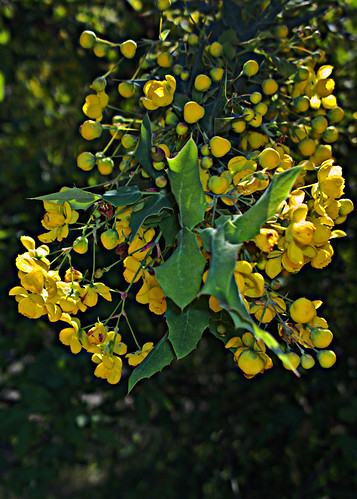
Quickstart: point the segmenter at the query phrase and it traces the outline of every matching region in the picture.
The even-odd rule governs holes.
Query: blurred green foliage
[[[206,335],[194,353],[152,379],[143,382],[127,397],[125,382],[112,388],[93,377],[86,356],[72,356],[58,341],[56,332],[44,321],[31,321],[17,314],[16,304],[7,298],[8,289],[15,283],[14,258],[19,249],[19,235],[38,235],[42,204],[24,199],[55,191],[61,185],[81,185],[81,174],[75,166],[75,157],[83,145],[77,129],[83,118],[81,111],[83,96],[89,84],[109,64],[78,47],[78,39],[82,29],[91,29],[113,41],[155,36],[158,15],[143,17],[133,10],[139,2],[55,0],[4,0],[0,12],[0,159],[0,189],[3,206],[0,217],[0,288],[4,307],[0,319],[0,498],[94,498],[112,496],[128,499],[140,497],[174,499],[185,495],[188,499],[225,497],[259,499],[263,496],[291,499],[354,498],[357,484],[357,436],[355,431],[357,416],[357,336],[356,240],[357,218],[352,216],[345,229],[351,237],[335,242],[336,254],[333,263],[322,271],[305,270],[294,278],[294,293],[324,300],[323,312],[335,334],[336,366],[327,372],[317,367],[299,380],[281,367],[249,382],[237,372],[230,357]],[[319,2],[327,11],[318,21],[322,39],[312,42],[312,49],[326,50],[326,61],[335,65],[334,75],[340,101],[346,112],[337,157],[348,180],[346,195],[356,200],[356,121],[353,116],[356,109],[357,55],[355,50],[357,33],[357,2],[324,2]],[[150,336],[161,336],[163,325],[134,303],[131,312],[137,329]],[[145,1],[144,7],[151,7],[154,2]],[[297,14],[302,3],[297,1]]]

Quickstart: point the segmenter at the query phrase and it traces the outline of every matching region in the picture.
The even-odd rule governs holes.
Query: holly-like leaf
[[[145,378],[149,378],[170,364],[175,359],[175,355],[172,347],[168,339],[168,333],[166,333],[156,345],[146,358],[134,369],[129,379],[128,386],[128,394],[132,390],[135,385],[141,380]]]
[[[291,62],[285,59],[280,58],[272,55],[270,58],[272,62],[276,67],[281,74],[287,78],[289,78],[297,72],[297,66]]]
[[[29,199],[36,200],[48,201],[56,203],[63,204],[66,200],[71,205],[72,209],[83,209],[85,210],[89,207],[96,201],[101,197],[91,193],[75,187],[73,188],[69,188],[56,193],[35,197]]]
[[[180,227],[177,214],[173,213],[166,217],[161,220],[159,225],[165,240],[166,246],[167,247],[173,246],[175,242],[177,234],[180,230]]]
[[[117,189],[108,191],[100,197],[105,201],[111,204],[116,207],[128,206],[133,204],[137,201],[142,197],[142,193],[137,186],[122,186]]]
[[[214,229],[206,229],[200,233],[202,240],[205,239],[205,247],[208,243],[207,239],[210,240],[211,261],[208,276],[206,282],[200,293],[214,296],[219,300],[220,304],[230,315],[237,330],[243,328],[250,331],[258,338],[262,339],[268,348],[270,348],[279,358],[292,367],[288,358],[283,352],[279,344],[271,334],[259,328],[247,310],[241,295],[236,284],[233,273],[240,244],[233,244],[226,240],[224,226]]]
[[[187,228],[183,228],[178,234],[178,246],[168,260],[163,264],[155,268],[155,275],[165,295],[173,300],[179,307],[184,308],[198,295],[201,286],[203,273],[206,261],[202,254],[197,240],[197,236]]]
[[[301,167],[295,167],[281,173],[274,175],[273,179],[269,186],[255,205],[242,215],[234,217],[226,223],[225,228],[226,238],[233,243],[238,243],[251,240],[255,235],[259,234],[260,229],[268,219],[275,215],[280,204],[287,198],[294,183],[301,170]]]
[[[142,122],[141,126],[141,130],[140,139],[137,147],[135,153],[135,157],[140,164],[149,176],[154,179],[161,174],[153,168],[152,163],[151,155],[150,155],[152,144],[152,135],[151,124],[147,113]]]
[[[181,226],[191,229],[203,220],[205,211],[208,205],[205,199],[203,188],[200,180],[197,147],[192,137],[173,159],[168,159],[169,169],[168,174],[172,191],[179,207],[179,217]]]
[[[145,200],[144,207],[140,210],[131,214],[130,222],[129,226],[132,231],[131,239],[133,239],[141,226],[149,216],[160,214],[164,209],[173,210],[172,202],[168,196],[167,192],[161,190],[157,195],[152,195],[148,196]]]
[[[182,310],[174,304],[171,300],[167,300],[167,308],[165,315],[169,329],[169,339],[174,349],[176,355],[178,359],[183,358],[195,349],[204,331],[209,326],[209,315],[208,300],[205,296],[195,300]]]
[[[223,76],[221,80],[216,99],[212,102],[204,106],[205,112],[204,116],[200,121],[201,127],[208,133],[212,131],[215,117],[223,115],[222,113],[228,102],[226,93],[227,85],[227,71],[225,71]]]

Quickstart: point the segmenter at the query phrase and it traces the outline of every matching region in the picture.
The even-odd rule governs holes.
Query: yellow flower
[[[137,351],[133,353],[129,353],[124,357],[128,358],[128,364],[132,366],[136,366],[142,362],[154,347],[152,342],[148,342],[143,345],[143,346],[141,350],[137,350]]]
[[[164,107],[172,103],[174,95],[176,88],[176,81],[174,77],[170,75],[166,75],[165,80],[161,81],[153,80],[149,80],[144,86],[143,91],[146,96],[142,98],[142,102],[145,108],[149,110],[155,110],[160,107]]]
[[[122,369],[122,360],[117,355],[103,354],[95,353],[92,357],[92,361],[97,364],[97,366],[94,372],[94,375],[100,378],[105,379],[111,384],[115,384],[119,382],[121,377]]]
[[[41,295],[35,294],[31,294],[24,288],[20,286],[16,286],[9,291],[9,296],[15,296],[15,298],[18,303],[18,312],[23,315],[29,318],[33,319],[37,319],[46,313],[44,300]]]
[[[111,293],[110,292],[110,288],[102,283],[95,283],[84,286],[82,289],[81,294],[81,300],[83,304],[87,306],[92,307],[96,305],[98,301],[98,294],[108,301],[112,301]]]
[[[194,101],[190,101],[185,104],[184,109],[184,118],[185,122],[191,124],[195,123],[201,119],[204,115],[205,113],[205,109],[196,102]]]
[[[272,360],[266,353],[266,347],[263,341],[254,337],[253,333],[247,332],[242,335],[242,338],[238,337],[234,337],[229,340],[225,346],[225,348],[236,348],[234,356],[234,361],[243,372],[245,377],[249,379],[253,377],[258,373],[262,373],[273,366]]]
[[[63,205],[52,202],[45,201],[44,205],[46,212],[41,223],[49,232],[43,234],[38,237],[41,242],[47,243],[52,242],[57,239],[59,241],[67,237],[69,232],[68,225],[76,222],[78,218],[79,214],[71,208],[70,204],[66,200]]]
[[[264,293],[264,280],[263,276],[259,273],[253,273],[253,266],[251,263],[244,261],[237,261],[235,266],[234,275],[237,286],[239,290],[244,296],[254,298],[261,297]]]
[[[149,304],[149,310],[154,313],[158,315],[163,314],[166,310],[167,306],[164,294],[157,280],[154,276],[150,275],[148,271],[144,271],[143,276],[143,284],[136,296],[136,301],[143,304]]]
[[[249,310],[250,314],[254,314],[255,318],[263,323],[268,323],[276,316],[276,312],[280,313],[285,312],[286,308],[285,302],[278,295],[274,293],[270,293],[270,296],[272,303],[261,300],[257,301],[253,304]]]
[[[80,322],[78,318],[71,318],[71,327],[61,330],[59,334],[59,338],[61,342],[65,345],[70,346],[71,351],[74,355],[80,352],[82,348],[81,342],[79,338]]]
[[[289,311],[292,319],[297,323],[304,323],[302,324],[308,323],[313,320],[316,315],[316,309],[313,302],[303,297],[294,301],[290,307]]]
[[[269,253],[270,253],[275,245],[278,241],[279,239],[279,235],[277,231],[273,229],[263,228],[262,228],[257,236],[254,237],[254,241],[258,248],[264,252]]]

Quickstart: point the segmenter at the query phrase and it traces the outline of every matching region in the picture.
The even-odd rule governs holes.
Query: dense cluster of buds
[[[297,273],[307,264],[319,270],[330,264],[334,251],[330,240],[347,235],[339,227],[353,209],[353,202],[343,197],[345,184],[341,167],[335,163],[332,144],[338,140],[338,124],[345,116],[334,94],[333,67],[325,63],[325,55],[316,45],[318,32],[287,28],[280,13],[274,30],[268,29],[249,37],[231,27],[224,7],[207,5],[207,12],[183,9],[168,0],[156,4],[160,19],[159,39],[137,43],[129,39],[118,44],[99,39],[89,30],[81,34],[80,45],[102,58],[107,48],[119,48],[121,56],[138,64],[132,78],[118,81],[113,75],[120,69],[121,60],[93,81],[82,109],[87,118],[79,129],[83,138],[96,144],[78,155],[77,166],[88,174],[88,189],[68,188],[42,198],[46,212],[42,224],[49,232],[38,236],[43,244],[70,239],[53,260],[49,247],[44,245],[36,249],[32,238],[21,238],[28,251],[16,259],[21,284],[10,291],[19,303],[19,312],[34,320],[46,314],[50,321],[66,321],[70,326],[60,332],[60,340],[76,354],[83,348],[92,354],[96,376],[118,383],[123,363],[120,356],[127,357],[129,365],[137,366],[148,356],[154,366],[154,351],[165,346],[173,352],[167,356],[166,365],[192,351],[206,327],[234,353],[234,361],[248,379],[274,366],[267,347],[281,358],[286,369],[312,368],[315,354],[321,367],[331,367],[337,358],[329,346],[333,337],[325,319],[316,314],[322,302],[304,297],[293,300],[282,292],[279,277]],[[135,290],[137,303],[148,305],[150,311],[166,318],[170,333],[155,346],[150,342],[139,346],[124,308],[128,293]],[[91,245],[94,254],[107,251],[111,263],[104,269],[95,269],[95,259],[91,277],[72,268],[72,257],[86,253]],[[83,327],[76,313],[85,318],[86,309],[97,305],[98,295],[111,302],[113,292],[119,297],[110,317]],[[128,284],[125,291],[111,290],[104,284],[94,280],[120,263],[123,277]],[[119,332],[121,319],[127,322],[139,349],[129,354]],[[91,210],[89,220],[80,223],[79,209]],[[66,260],[70,265],[62,281],[59,268]],[[264,2],[256,2],[263,20],[267,7]],[[193,318],[201,312],[200,321]],[[182,347],[184,333],[187,345]],[[148,375],[143,367],[141,377]]]

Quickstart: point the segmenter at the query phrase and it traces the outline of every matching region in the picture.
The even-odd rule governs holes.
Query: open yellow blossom
[[[41,242],[47,243],[52,242],[55,240],[61,241],[68,236],[69,232],[68,225],[76,222],[79,216],[78,212],[72,210],[71,206],[66,200],[63,205],[52,202],[45,201],[44,205],[46,212],[41,223],[49,232],[43,234],[38,237]]]
[[[165,80],[161,81],[153,80],[149,80],[144,86],[143,91],[146,96],[142,98],[142,102],[145,108],[149,110],[155,110],[160,107],[164,107],[172,103],[174,95],[176,88],[176,81],[174,77],[170,75],[166,75]]]
[[[121,358],[115,355],[104,354],[95,353],[92,357],[92,361],[97,364],[94,375],[100,378],[105,379],[111,384],[115,384],[119,382],[121,378],[122,368],[122,362]]]
[[[129,353],[124,357],[128,358],[128,361],[129,365],[134,366],[136,366],[140,364],[147,356],[154,347],[152,342],[148,342],[143,345],[142,349],[137,351],[133,353]]]

